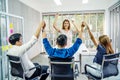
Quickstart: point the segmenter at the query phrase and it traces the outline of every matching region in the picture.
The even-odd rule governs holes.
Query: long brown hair
[[[111,45],[111,41],[107,35],[103,35],[99,37],[99,41],[101,45],[105,47],[108,54],[110,54],[114,53],[114,51]]]
[[[66,18],[63,22],[62,27],[62,29],[66,29],[64,27],[64,23],[67,22],[69,23],[68,30],[70,29],[70,21],[67,19]]]

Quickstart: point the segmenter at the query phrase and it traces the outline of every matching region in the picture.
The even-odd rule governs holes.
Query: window
[[[62,24],[63,20],[67,18],[68,19],[70,20],[71,25],[71,29],[74,30],[75,30],[74,26],[72,25],[71,20],[73,19],[75,20],[75,24],[79,27],[80,27],[82,21],[84,21],[88,23],[90,27],[92,32],[95,36],[96,39],[98,39],[98,38],[102,33],[103,35],[104,30],[103,32],[104,22],[104,11],[92,11],[88,12],[64,12],[60,13],[60,14],[57,21],[57,27],[60,29],[62,29]],[[55,16],[56,13],[45,13],[41,14],[43,15],[43,20],[47,21],[46,22],[46,26],[47,24],[46,30],[49,34],[48,33],[48,38],[51,44],[51,45],[55,46],[55,42],[54,42],[58,34],[54,28],[53,27],[53,23]],[[96,50],[95,49],[93,43],[92,43],[90,38],[89,37],[88,33],[85,32],[88,30],[85,30],[83,34],[84,38],[83,42],[86,44],[87,48],[92,49]],[[73,34],[73,40],[72,40],[74,43],[77,34]]]
[[[118,2],[114,5],[109,8],[110,18],[110,22],[109,20],[110,25],[110,29],[109,30],[110,36],[112,39],[112,44],[115,51],[115,52],[119,52],[120,51],[120,47],[118,43],[119,43],[120,39],[120,1]]]

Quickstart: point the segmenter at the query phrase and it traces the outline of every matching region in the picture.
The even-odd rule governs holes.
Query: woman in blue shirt
[[[96,41],[93,35],[90,30],[88,25],[84,22],[84,25],[87,27],[89,35],[92,41],[97,48],[97,52],[93,61],[94,65],[91,65],[91,66],[96,68],[101,69],[102,62],[103,58],[103,55],[109,54],[113,54],[114,52],[111,44],[111,40],[107,35],[103,35],[99,37],[99,43]],[[100,77],[101,75],[101,73],[94,69],[86,65],[85,68],[85,72],[88,72],[94,75],[95,76]]]

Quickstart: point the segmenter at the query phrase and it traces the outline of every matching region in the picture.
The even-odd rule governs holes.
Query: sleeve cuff
[[[43,38],[43,43],[47,41],[47,38]]]
[[[81,43],[82,43],[82,39],[81,38],[77,38],[77,41]]]

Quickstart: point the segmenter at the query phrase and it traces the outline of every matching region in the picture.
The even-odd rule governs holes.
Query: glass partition
[[[0,17],[0,25],[1,23],[0,28],[0,80],[4,79],[1,77],[3,77],[2,68],[2,64],[1,66],[2,62],[2,47],[1,49],[2,42],[1,44],[2,39],[1,32],[2,29],[1,24],[2,26],[1,22],[5,20],[1,17],[1,14]],[[0,11],[1,11],[5,12],[6,10],[6,0],[0,0]],[[3,15],[3,17],[4,17],[4,16]],[[5,32],[4,31],[4,33],[5,33]]]
[[[23,36],[23,18],[21,17],[6,13],[2,12],[0,12],[0,69],[1,67],[0,72],[1,73],[0,76],[1,79],[0,80],[9,80],[10,78],[9,73],[10,75],[9,71],[10,67],[9,69],[9,64],[6,56],[8,49],[10,49],[11,46],[9,45],[8,41],[9,35],[10,35],[17,32],[17,33],[21,33]]]

